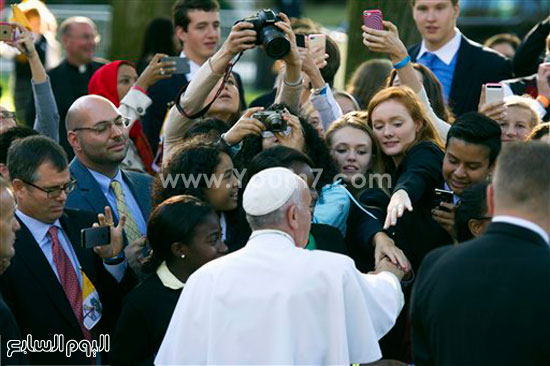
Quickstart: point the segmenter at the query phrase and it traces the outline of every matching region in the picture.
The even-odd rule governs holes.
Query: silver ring
[[[165,70],[162,68],[160,68],[160,75],[165,75]]]

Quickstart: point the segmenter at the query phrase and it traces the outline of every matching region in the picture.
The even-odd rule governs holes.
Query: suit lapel
[[[77,182],[77,188],[80,192],[82,196],[91,206],[95,212],[104,212],[105,205],[112,208],[102,191],[100,186],[87,169],[79,162],[77,158],[74,158],[70,165],[70,173]],[[118,222],[118,218],[114,218],[116,225]]]
[[[70,221],[70,218],[65,211],[60,220],[61,225],[74,250],[79,262],[82,269],[87,275],[91,279],[95,273],[93,259],[80,244],[81,241],[80,236],[80,226]]]
[[[74,327],[80,331],[80,328],[72,310],[71,306],[59,281],[53,270],[44,255],[38,244],[29,230],[22,221],[18,218],[21,228],[17,233],[15,245],[16,253],[27,266],[29,271],[35,276],[37,281],[41,284],[47,297],[52,301],[62,316]]]
[[[466,100],[465,95],[471,91],[470,83],[477,81],[469,76],[469,70],[474,65],[475,61],[474,49],[467,39],[462,35],[461,43],[458,51],[457,60],[450,92],[449,99],[454,102],[462,100]]]
[[[148,207],[147,201],[149,198],[149,194],[143,194],[148,192],[147,187],[142,187],[138,179],[134,179],[134,177],[130,174],[128,174],[121,170],[121,174],[123,179],[124,179],[128,186],[139,207],[143,217],[147,222],[147,213],[151,210]]]

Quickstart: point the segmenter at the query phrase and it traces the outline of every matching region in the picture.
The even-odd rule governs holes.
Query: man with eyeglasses
[[[117,256],[123,248],[122,232],[124,219],[115,227],[112,223],[112,215],[108,207],[100,214],[65,208],[67,197],[75,185],[70,176],[66,155],[61,147],[52,140],[43,136],[32,136],[14,142],[8,152],[8,167],[17,204],[16,215],[22,228],[16,233],[15,254],[8,269],[0,278],[0,286],[3,296],[12,309],[24,339],[30,335],[33,339],[54,341],[55,334],[63,335],[65,341],[97,340],[100,334],[110,334],[125,290],[134,282],[126,269],[127,264],[110,265],[104,260]],[[81,351],[75,351],[69,357],[63,352],[32,352],[27,353],[31,364],[76,364],[105,363],[104,355],[91,358]],[[80,234],[82,229],[91,227],[95,222],[111,226],[111,243],[88,250],[80,246]],[[90,295],[95,298],[94,307],[90,309],[88,301]],[[90,313],[101,316],[92,320]]]
[[[16,120],[15,113],[7,110],[3,107],[0,106],[0,134],[4,133],[7,130],[11,128],[16,126]]]
[[[133,269],[139,272],[139,266],[134,255],[144,257],[142,253],[137,249],[145,245],[146,222],[151,210],[150,199],[150,191],[153,180],[149,175],[122,170],[120,166],[128,150],[128,130],[129,120],[120,114],[112,102],[103,97],[95,95],[87,95],[76,100],[67,113],[66,126],[69,141],[76,155],[69,165],[71,176],[77,181],[76,189],[70,193],[67,202],[67,207],[83,209],[98,214],[103,212],[105,206],[109,206],[113,211],[116,225],[121,214],[126,215],[125,245],[136,243],[127,250]],[[124,261],[124,251],[120,256],[109,262],[116,263]]]
[[[67,56],[59,65],[48,72],[57,107],[59,113],[60,121],[64,121],[68,110],[73,102],[78,98],[84,95],[88,94],[88,85],[89,81],[96,70],[103,66],[104,62],[101,62],[93,57],[100,38],[95,24],[92,20],[86,17],[79,16],[66,19],[61,25],[59,29],[60,37]],[[74,155],[73,151],[66,138],[67,134],[64,124],[60,124],[59,131],[59,143],[64,149],[70,160]],[[35,110],[33,101],[29,107],[30,122],[34,120]]]

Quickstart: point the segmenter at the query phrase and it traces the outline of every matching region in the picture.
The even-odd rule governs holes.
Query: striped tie
[[[86,339],[90,341],[92,340],[90,331],[86,329],[83,323],[83,312],[82,293],[76,272],[67,254],[60,243],[58,235],[58,228],[55,226],[51,226],[48,231],[52,245],[52,257],[59,276],[59,279],[70,305]]]
[[[142,236],[137,224],[125,201],[124,196],[121,185],[118,181],[113,180],[110,185],[111,188],[115,194],[117,203],[117,208],[119,216],[124,215],[126,216],[126,220],[124,229],[126,236],[128,240],[128,244],[130,244]]]

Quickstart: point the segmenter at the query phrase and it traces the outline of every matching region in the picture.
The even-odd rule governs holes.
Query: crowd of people
[[[56,47],[44,8],[22,7],[33,28],[14,23],[19,36],[3,43],[17,55],[19,95],[30,94],[14,111],[0,110],[0,364],[102,364],[127,365],[219,364],[550,365],[550,351],[546,336],[550,318],[550,16],[542,20],[521,40],[514,34],[495,34],[483,46],[467,38],[457,27],[460,0],[411,0],[410,5],[422,42],[407,48],[393,23],[382,19],[380,29],[362,26],[362,46],[380,57],[358,66],[344,91],[335,87],[333,79],[340,66],[340,49],[317,22],[263,10],[234,24],[220,46],[220,8],[217,0],[176,0],[171,21],[153,19],[140,63],[94,59],[99,36],[93,20],[81,16],[65,19],[58,32],[66,56],[54,67],[46,67],[44,49]],[[242,53],[257,47],[277,55],[275,88],[246,105],[242,80],[232,69]],[[325,40],[321,48],[311,35]],[[188,69],[178,70],[183,59]]]

